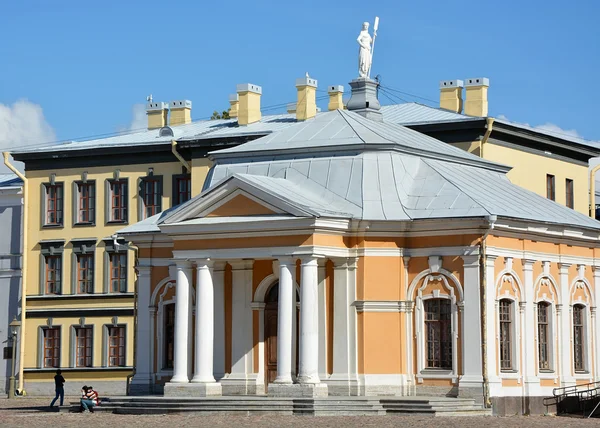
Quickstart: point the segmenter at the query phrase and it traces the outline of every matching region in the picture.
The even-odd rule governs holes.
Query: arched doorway
[[[269,289],[265,295],[264,324],[265,360],[265,388],[277,378],[277,335],[278,313],[278,297],[279,283],[275,282]],[[297,343],[299,323],[299,312],[298,308],[299,298],[299,294],[297,290],[295,294],[296,298],[295,342]],[[298,370],[298,346],[296,346],[296,364],[294,368],[293,376],[295,376]]]

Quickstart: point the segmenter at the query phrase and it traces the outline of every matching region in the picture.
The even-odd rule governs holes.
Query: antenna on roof
[[[146,100],[150,103],[152,103],[153,99],[152,94],[150,94],[150,95],[146,97]]]

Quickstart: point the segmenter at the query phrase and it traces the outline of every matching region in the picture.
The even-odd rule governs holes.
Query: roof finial
[[[149,96],[147,96],[146,100],[150,103],[152,103],[153,99],[153,97],[151,93]]]

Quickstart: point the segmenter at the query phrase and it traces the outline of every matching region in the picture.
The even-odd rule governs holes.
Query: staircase
[[[267,414],[274,415],[346,416],[374,416],[390,414],[411,414],[437,416],[491,415],[491,409],[485,409],[475,404],[474,400],[442,397],[346,397],[308,398],[281,398],[262,396],[234,396],[200,398],[194,397],[189,398],[149,396],[150,397],[116,397],[103,400],[101,405],[95,408],[95,411],[134,415],[149,414],[206,414],[261,415]],[[70,411],[79,411],[79,403],[72,403]]]
[[[592,382],[592,383],[556,388],[553,389],[553,396],[544,399],[544,405],[548,408],[556,405],[556,411],[557,415],[564,414],[581,414],[583,418],[590,418],[593,416],[600,416],[600,382]]]

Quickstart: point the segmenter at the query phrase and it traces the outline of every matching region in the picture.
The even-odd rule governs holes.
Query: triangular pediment
[[[170,224],[198,218],[211,217],[262,216],[266,219],[275,215],[286,215],[300,217],[317,217],[318,213],[309,207],[298,204],[294,200],[294,195],[293,191],[281,192],[269,187],[267,183],[257,183],[238,174],[232,176],[201,194],[175,210],[163,219],[161,223]]]

